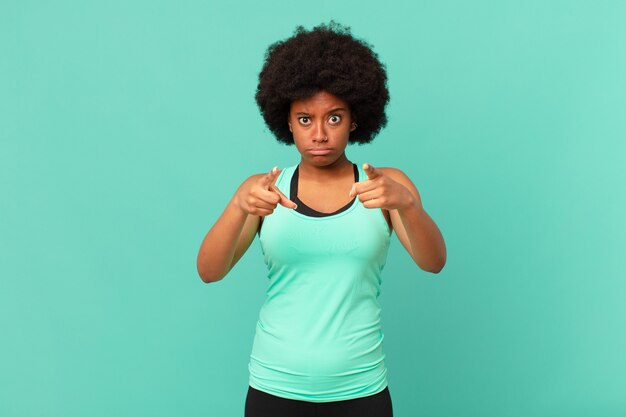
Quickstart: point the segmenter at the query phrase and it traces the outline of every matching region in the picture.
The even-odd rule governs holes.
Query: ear
[[[291,113],[290,109],[287,113],[287,121],[290,132],[293,132],[291,123],[290,120]]]
[[[357,126],[356,120],[353,113],[351,111],[350,115],[351,123],[350,130],[351,132],[355,130]]]

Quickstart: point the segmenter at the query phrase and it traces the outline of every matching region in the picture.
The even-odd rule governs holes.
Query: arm
[[[237,204],[236,196],[233,196],[221,216],[206,235],[201,245],[197,258],[197,270],[202,280],[207,283],[222,280],[251,245],[260,222],[260,217],[246,214]]]
[[[393,227],[401,243],[418,266],[425,271],[437,273],[443,269],[447,256],[445,243],[442,235],[437,226],[423,208],[419,194],[415,186],[411,181],[402,171],[392,168],[376,168],[369,165],[364,168],[368,176],[368,180],[357,183],[353,189],[366,208],[381,208],[389,211]]]
[[[280,172],[274,168],[270,173],[250,176],[239,188],[220,217],[206,235],[201,245],[197,258],[197,270],[202,280],[207,283],[221,280],[233,267],[248,249],[254,239],[255,235],[259,228],[261,217],[271,214],[278,203],[290,208],[295,207],[295,203],[291,202],[273,185]]]
[[[444,267],[447,255],[445,243],[442,235],[436,224],[423,208],[419,194],[415,186],[403,172],[390,168],[386,168],[387,173],[392,179],[405,187],[410,193],[409,204],[401,208],[390,210],[390,214],[393,226],[400,241],[415,262],[424,270],[435,273],[440,272]]]

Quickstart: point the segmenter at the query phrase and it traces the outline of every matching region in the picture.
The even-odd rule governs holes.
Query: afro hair
[[[287,144],[293,144],[293,138],[287,123],[291,103],[296,100],[309,98],[318,92],[324,90],[344,100],[349,104],[353,117],[358,123],[357,127],[350,135],[349,142],[363,144],[371,141],[387,123],[385,108],[389,100],[385,65],[379,61],[378,57],[369,44],[352,36],[350,28],[331,20],[328,25],[322,24],[307,32],[302,26],[297,26],[292,37],[269,46],[266,52],[263,66],[259,76],[259,81],[255,98],[262,115],[268,127],[278,140]]]

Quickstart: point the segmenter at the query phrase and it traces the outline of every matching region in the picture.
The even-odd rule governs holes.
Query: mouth
[[[332,150],[331,148],[315,148],[313,149],[309,149],[308,152],[313,155],[320,156],[331,154]]]

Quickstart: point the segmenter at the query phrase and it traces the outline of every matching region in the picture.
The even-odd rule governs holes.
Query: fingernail
[[[298,205],[297,207],[297,203],[296,205],[295,203],[293,208],[294,210],[297,209]]]

